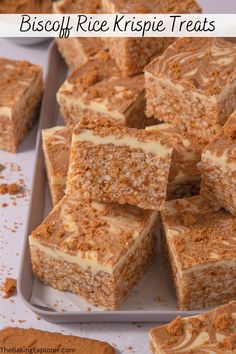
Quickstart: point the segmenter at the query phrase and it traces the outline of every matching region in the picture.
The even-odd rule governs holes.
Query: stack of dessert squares
[[[90,303],[104,309],[111,310],[119,307],[151,263],[156,250],[156,229],[160,229],[163,248],[175,285],[178,308],[182,310],[194,310],[224,304],[234,299],[236,292],[236,112],[236,45],[228,40],[212,38],[182,38],[176,39],[154,38],[148,39],[118,38],[102,40],[78,39],[57,39],[59,49],[72,71],[59,90],[57,98],[66,126],[55,127],[43,131],[43,146],[49,184],[54,208],[42,224],[33,231],[29,238],[33,269],[36,276],[44,283],[62,291],[70,291],[81,296]],[[108,0],[83,7],[82,1],[64,0],[56,3],[54,12],[79,12],[168,13],[201,12],[195,1],[152,0],[148,2],[140,1]],[[165,352],[154,348],[153,353]]]

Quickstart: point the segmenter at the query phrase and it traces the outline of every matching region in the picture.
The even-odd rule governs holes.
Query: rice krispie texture
[[[109,49],[111,56],[115,59],[118,66],[124,74],[129,75],[138,73],[142,73],[144,68],[153,57],[162,53],[175,39],[173,38],[104,38],[104,43]],[[166,1],[158,0],[151,0],[147,1],[141,0],[132,1],[122,0],[102,0],[102,10],[106,13],[116,13],[133,14],[138,13],[142,14],[147,13],[196,13],[201,12],[200,8],[195,0],[164,0]]]
[[[193,135],[209,142],[214,136],[236,108],[236,44],[219,38],[180,38],[171,45],[163,54],[152,61],[145,69],[145,81],[147,104],[147,115],[175,125]]]
[[[96,122],[97,125],[105,125],[104,121],[111,125],[119,126],[117,125],[139,128],[143,128],[148,123],[145,114],[146,104],[144,88],[144,75],[142,74],[129,77],[122,76],[114,61],[106,51],[100,51],[94,58],[72,73],[61,87],[57,95],[59,105],[66,124],[75,124],[81,122],[81,119],[88,124]]]
[[[70,291],[83,297],[91,304],[106,309],[117,309],[130,292],[132,288],[142,276],[152,260],[155,250],[155,236],[157,215],[156,211],[146,211],[132,206],[91,202],[80,199],[76,193],[70,193],[61,200],[45,220],[31,235],[29,239],[33,270],[36,276],[44,283],[62,291]]]
[[[221,209],[220,210],[214,209],[205,201],[198,196],[171,201],[166,203],[165,208],[161,211],[162,229],[162,236],[174,280],[178,302],[178,307],[182,310],[190,310],[199,309],[210,306],[221,305],[236,298],[236,248],[235,237],[236,219],[230,214]]]
[[[28,131],[33,125],[37,117],[39,107],[43,90],[42,69],[38,66],[25,61],[16,61],[0,58],[0,69],[1,73],[0,80],[0,148],[12,152],[16,152],[19,145]]]
[[[234,301],[197,316],[183,318],[178,317],[167,325],[153,328],[149,331],[151,350],[152,354],[183,353],[193,353],[198,354],[202,353],[227,354],[234,354],[236,351],[236,302]]]
[[[100,341],[87,338],[83,338],[75,336],[68,335],[64,335],[60,333],[55,333],[38,330],[31,328],[27,329],[8,327],[0,330],[0,342],[2,347],[5,352],[12,352],[12,347],[15,352],[22,352],[22,349],[31,350],[31,352],[40,352],[48,350],[48,352],[56,353],[57,352],[63,352],[81,354],[115,354],[115,350],[112,346],[105,342]],[[30,351],[25,351],[26,353]]]
[[[173,150],[168,183],[167,190],[167,196],[169,200],[192,196],[193,195],[199,194],[200,186],[200,181],[201,177],[199,168],[197,164],[200,162],[202,150],[204,146],[196,142],[185,136],[181,130],[176,127],[168,123],[164,123],[153,126],[150,126],[145,129],[150,130],[155,129],[165,134],[173,146]]]
[[[172,152],[172,148],[168,138],[158,131],[149,131],[142,129],[136,129],[121,127],[95,127],[90,130],[78,125],[74,130],[72,138],[70,162],[67,184],[67,189],[68,193],[77,193],[85,199],[90,199],[102,202],[116,202],[122,204],[128,204],[135,205],[144,209],[161,209],[166,199],[166,192]]]
[[[70,127],[57,126],[52,128],[42,130],[43,149],[45,158],[45,162],[47,174],[52,200],[54,206],[61,200],[65,193],[66,184],[69,165],[70,148],[71,144],[72,132],[72,128]]]
[[[82,37],[78,38],[56,38],[56,41],[58,49],[67,64],[72,71],[76,69],[85,63],[91,58],[100,50],[104,49],[104,44],[100,38],[91,38],[93,37],[85,38]],[[69,13],[81,14],[98,13],[100,10],[100,0],[61,0],[53,3],[53,12],[56,14],[71,14]]]
[[[213,207],[222,207],[236,216],[236,112],[234,112],[226,123],[215,137],[209,144],[202,154],[202,159],[200,166],[202,174],[201,193],[202,197],[206,199]]]

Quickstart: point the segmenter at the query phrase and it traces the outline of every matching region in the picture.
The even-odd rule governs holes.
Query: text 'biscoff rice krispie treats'
[[[100,50],[104,48],[104,44],[100,38],[94,38],[90,37],[86,38],[80,37],[81,38],[75,37],[77,38],[56,38],[56,41],[58,49],[67,64],[72,71],[76,69],[88,61],[92,57]],[[53,10],[54,14],[81,14],[98,13],[100,8],[100,0],[61,0],[53,3]]]
[[[124,74],[129,75],[143,72],[144,67],[150,61],[153,56],[161,54],[165,48],[173,42],[175,38],[168,38],[161,37],[157,38],[104,38],[105,45],[109,48],[110,53],[116,61],[117,64]],[[155,13],[153,14],[162,13],[197,13],[202,11],[195,0],[178,0],[180,1],[172,0],[151,0],[147,1],[143,0],[130,1],[124,0],[102,0],[102,10],[106,13],[114,13],[133,14],[138,13],[142,14]]]
[[[122,204],[128,204],[135,205],[144,209],[160,209],[165,202],[167,185],[172,152],[172,147],[168,140],[170,140],[158,131],[140,130],[122,127],[95,127],[90,130],[78,125],[74,130],[72,139],[70,161],[67,185],[67,189],[69,193],[78,193],[85,199],[90,199],[102,202],[116,202]]]
[[[62,291],[70,291],[83,297],[90,303],[96,306],[107,309],[116,309],[129,294],[134,284],[141,278],[152,259],[155,249],[155,236],[157,211],[146,211],[129,205],[105,204],[83,200],[75,193],[70,193],[61,200],[45,220],[32,234],[29,238],[33,270],[35,274],[42,282]]]
[[[100,51],[93,59],[72,73],[61,87],[57,95],[58,101],[62,115],[67,124],[75,124],[81,121],[82,117],[88,124],[96,122],[97,125],[105,125],[106,121],[111,125],[117,125],[141,128],[148,124],[145,114],[146,104],[144,86],[144,75],[142,74],[129,77],[122,76],[114,61],[106,51]]]
[[[152,354],[166,354],[170,353],[175,354],[186,353],[201,354],[199,353],[226,354],[234,354],[236,351],[236,302],[234,301],[197,316],[188,317],[184,318],[178,317],[167,325],[153,328],[149,331],[151,350]]]
[[[230,212],[236,217],[236,112],[234,112],[224,126],[206,148],[202,155],[202,160],[200,165],[202,173],[201,195],[212,205],[215,206],[222,207]]]
[[[186,197],[198,194],[200,189],[200,180],[201,178],[200,171],[197,164],[201,161],[201,153],[203,148],[204,147],[191,140],[187,137],[183,135],[182,131],[176,127],[168,123],[164,123],[153,126],[150,126],[145,129],[150,130],[155,129],[165,134],[173,146],[172,160],[170,168],[169,179],[167,189],[167,195],[168,199],[175,199],[183,197]]]
[[[59,333],[42,331],[31,328],[27,329],[8,327],[0,330],[0,342],[2,347],[5,352],[21,352],[30,353],[34,352],[43,353],[41,352],[58,353],[63,352],[80,354],[115,354],[115,350],[112,346],[105,342],[100,341],[87,338],[83,338],[76,336],[66,335]]]
[[[19,144],[23,139],[30,128],[31,128],[37,117],[43,89],[42,69],[38,66],[25,61],[16,61],[0,58],[0,69],[1,73],[0,78],[0,148],[12,152],[16,152]]]
[[[145,81],[147,104],[147,115],[163,121],[171,123],[185,130],[190,134],[209,142],[214,136],[236,108],[236,44],[219,38],[181,38],[176,41],[159,57],[153,60],[145,69]]]
[[[236,297],[236,244],[235,240],[236,220],[231,214],[224,211],[214,209],[205,201],[198,196],[167,202],[161,212],[162,228],[162,236],[171,267],[173,277],[175,285],[179,309],[192,310],[210,306],[220,305],[232,300]]]
[[[43,149],[45,158],[45,162],[47,173],[52,201],[54,206],[61,200],[65,193],[66,184],[69,165],[70,148],[71,144],[72,132],[72,128],[70,127],[57,126],[52,128],[42,130]]]

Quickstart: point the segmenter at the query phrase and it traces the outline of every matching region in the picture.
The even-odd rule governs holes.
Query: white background
[[[28,209],[30,189],[33,170],[35,140],[37,129],[36,125],[21,145],[19,152],[15,155],[0,151],[0,163],[7,164],[7,168],[0,175],[7,177],[7,182],[12,181],[16,181],[23,177],[26,183],[26,188],[28,191],[28,197],[16,201],[17,205],[13,205],[13,201],[7,196],[0,195],[0,284],[8,276],[17,277],[19,260],[19,255],[21,251],[25,225],[26,217]],[[0,329],[9,326],[14,326],[27,328],[32,327],[45,330],[62,332],[66,334],[71,334],[103,340],[105,340],[116,346],[119,353],[135,353],[139,354],[148,353],[149,348],[148,337],[148,329],[155,324],[143,324],[140,326],[133,324],[52,324],[38,318],[19,301],[18,297],[14,296],[11,300],[0,299]],[[7,40],[0,38],[0,56],[17,59],[25,59],[42,65],[46,74],[47,68],[47,53],[48,43],[46,43],[32,47],[20,47]],[[204,12],[209,13],[236,13],[236,0],[203,0],[198,2],[204,7]],[[11,173],[9,165],[12,162],[22,167],[22,172],[16,171]],[[8,207],[2,209],[1,204],[4,202],[9,203]],[[15,226],[17,226],[16,233],[10,230]],[[0,182],[4,183],[6,180]]]
[[[179,17],[174,19],[171,14],[163,14],[159,15],[153,14],[103,14],[83,15],[79,17],[75,14],[66,15],[42,14],[33,16],[25,15],[0,15],[0,32],[3,37],[56,37],[132,37],[164,37],[236,37],[236,33],[235,14],[183,14]]]

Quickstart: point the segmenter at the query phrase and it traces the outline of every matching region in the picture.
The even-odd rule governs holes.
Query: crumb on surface
[[[19,193],[22,189],[17,183],[6,184],[4,183],[5,184],[0,184],[0,194],[7,194],[7,193],[12,195],[15,194]]]
[[[17,282],[16,279],[7,277],[4,282],[1,288],[1,290],[4,294],[3,298],[7,298],[5,299],[12,297],[16,292],[16,286]]]

